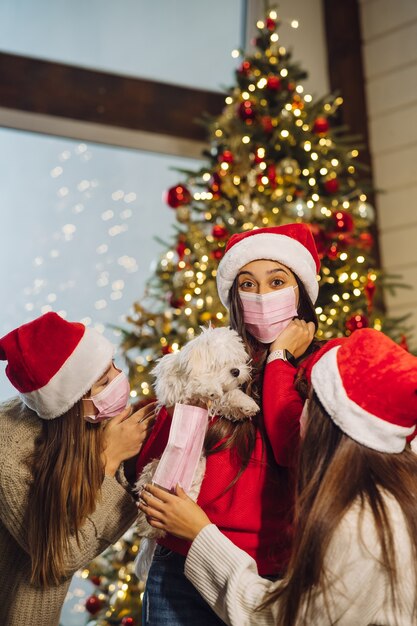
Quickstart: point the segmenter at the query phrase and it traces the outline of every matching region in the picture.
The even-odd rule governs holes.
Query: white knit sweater
[[[416,626],[417,620],[412,614],[417,595],[414,563],[406,523],[399,505],[390,495],[384,494],[393,528],[397,561],[399,597],[397,607],[393,608],[386,575],[379,563],[381,552],[371,512],[366,508],[361,514],[359,504],[355,503],[347,513],[334,534],[325,559],[325,567],[330,576],[331,588],[328,596],[330,615],[326,610],[322,594],[317,593],[305,617],[298,620],[297,624],[312,626],[328,626],[335,623],[339,626]],[[213,525],[208,525],[201,531],[192,544],[186,560],[185,574],[221,619],[231,626],[272,626],[276,624],[277,603],[259,611],[255,610],[280,583],[274,583],[259,577],[254,560],[234,545]]]

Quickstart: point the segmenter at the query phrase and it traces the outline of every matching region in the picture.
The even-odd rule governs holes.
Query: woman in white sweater
[[[405,351],[381,333],[370,329],[358,330],[340,345],[325,347],[318,352],[306,375],[311,385],[308,406],[302,419],[302,441],[300,453],[293,553],[285,579],[273,583],[258,576],[254,561],[224,537],[193,501],[178,486],[176,496],[149,485],[141,495],[140,508],[146,512],[151,525],[192,541],[185,565],[186,575],[222,620],[233,626],[327,626],[411,626],[417,624],[417,458],[407,442],[415,435],[417,420],[417,358]]]

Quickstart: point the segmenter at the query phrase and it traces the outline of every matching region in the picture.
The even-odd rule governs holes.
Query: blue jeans
[[[224,622],[216,615],[185,576],[184,571],[185,557],[173,552],[162,546],[157,546],[148,576],[143,600],[142,615],[142,626],[224,626]]]

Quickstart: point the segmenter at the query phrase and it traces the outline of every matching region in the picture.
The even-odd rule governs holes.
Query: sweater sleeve
[[[74,535],[70,537],[68,550],[65,557],[64,568],[69,579],[80,567],[84,566],[110,545],[119,539],[131,526],[137,516],[137,508],[134,500],[122,486],[116,478],[105,476],[95,509],[86,520],[80,530],[78,543]],[[0,486],[0,520],[11,535],[24,551],[30,553],[27,540],[26,513],[31,478],[29,470],[23,462],[17,463],[5,463],[2,468]]]
[[[185,564],[185,574],[203,597],[220,618],[231,626],[273,626],[276,622],[276,609],[274,605],[269,605],[261,610],[256,610],[278,584],[258,576],[256,563],[248,554],[237,547],[219,531],[215,525],[210,524],[201,531],[193,542],[187,556]]]
[[[136,469],[136,475],[139,476],[146,465],[154,459],[160,458],[167,444],[172,420],[165,407],[162,407],[159,412],[151,434],[138,455]]]
[[[303,402],[300,396],[294,387],[294,380],[297,370],[289,363],[277,358],[266,365],[263,384],[263,414],[266,433],[272,448],[276,462],[280,465],[286,467],[294,467],[299,441],[299,420],[302,412]]]

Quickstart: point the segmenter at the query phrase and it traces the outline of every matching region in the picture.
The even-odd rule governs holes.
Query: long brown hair
[[[414,561],[417,565],[417,456],[407,449],[399,454],[381,453],[365,447],[346,436],[332,421],[314,393],[310,399],[308,422],[300,450],[294,544],[287,575],[282,586],[271,594],[266,605],[279,599],[278,622],[279,626],[293,626],[300,623],[301,611],[307,611],[313,593],[322,592],[325,602],[329,591],[326,585],[325,556],[334,533],[348,509],[357,501],[363,509],[366,505],[372,513],[381,550],[381,563],[387,574],[392,601],[395,607],[398,564],[395,557],[393,528],[390,523],[386,505],[381,490],[385,490],[394,496],[402,509],[407,525],[414,555]],[[417,602],[415,601],[414,612],[417,618]]]
[[[239,470],[237,475],[232,484],[233,485],[248,465],[255,445],[257,427],[261,431],[265,445],[267,443],[260,417],[259,416],[253,420],[247,420],[232,423],[228,420],[220,418],[208,430],[205,442],[206,455],[209,455],[228,448],[233,448],[236,453],[237,466]],[[229,292],[229,316],[231,328],[237,331],[242,338],[251,360],[252,370],[252,379],[246,390],[260,405],[262,401],[262,386],[264,369],[268,352],[268,346],[260,342],[249,333],[245,326],[242,302],[239,293],[239,286],[238,277],[236,277]],[[312,320],[317,330],[318,324],[314,306],[301,280],[293,273],[299,289],[298,317],[308,322]],[[300,360],[299,363],[309,354],[320,347],[321,342],[314,340]]]
[[[104,466],[101,460],[103,442],[101,425],[87,423],[81,416],[81,403],[78,403],[65,414],[52,420],[42,420],[42,430],[36,442],[35,450],[29,461],[33,478],[28,501],[27,527],[31,561],[31,583],[40,586],[50,586],[60,584],[65,574],[65,558],[72,535],[78,543],[80,530],[88,515],[94,511],[104,476]]]

